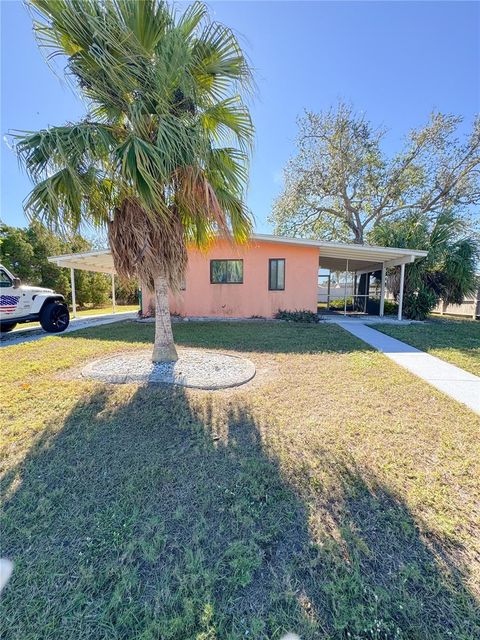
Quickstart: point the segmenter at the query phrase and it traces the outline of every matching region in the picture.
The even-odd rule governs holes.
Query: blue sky
[[[251,109],[257,132],[248,199],[259,232],[271,232],[267,220],[274,198],[279,194],[282,184],[282,168],[295,151],[296,119],[305,109],[323,110],[341,98],[351,101],[358,110],[365,111],[373,123],[389,128],[385,149],[390,153],[398,149],[407,131],[424,123],[432,109],[464,115],[466,132],[475,113],[480,111],[480,3],[472,2],[214,2],[208,3],[215,17],[238,31],[255,71],[258,92]],[[27,223],[21,205],[30,188],[30,183],[2,138],[12,129],[32,130],[76,120],[84,114],[84,106],[67,85],[48,68],[33,39],[30,17],[21,2],[0,0],[1,12],[1,219],[9,225],[23,226]]]

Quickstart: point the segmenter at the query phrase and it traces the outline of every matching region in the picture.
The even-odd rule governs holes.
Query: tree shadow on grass
[[[269,425],[258,423],[248,407],[233,396],[223,402],[217,394],[190,394],[173,387],[140,387],[126,403],[104,386],[74,408],[64,425],[51,425],[38,440],[25,461],[5,478],[6,500],[3,530],[4,553],[15,560],[15,572],[3,599],[4,636],[13,640],[54,639],[196,639],[279,638],[286,630],[295,630],[304,639],[385,638],[475,638],[480,630],[475,614],[475,600],[447,559],[443,572],[404,504],[353,466],[324,457],[323,463],[338,485],[338,495],[329,496],[316,481],[311,496],[301,495],[285,477],[274,455],[263,443]],[[321,534],[312,536],[312,518],[321,523]]]
[[[459,550],[420,527],[403,501],[367,471],[360,469],[351,461],[329,461],[335,468],[333,474],[343,497],[337,501],[325,499],[318,515],[325,517],[330,529],[321,534],[311,554],[314,572],[304,575],[304,584],[309,584],[314,603],[324,598],[323,594],[328,594],[337,638],[415,639],[460,638],[465,640],[480,637],[480,610],[478,601],[466,585],[469,573],[460,565]]]
[[[372,350],[368,345],[337,326],[330,324],[315,324],[264,322],[181,322],[173,324],[175,342],[180,346],[233,350],[245,352],[296,353],[339,353]],[[123,322],[112,325],[96,327],[67,334],[64,338],[77,338],[135,343],[153,346],[155,325],[135,322]]]

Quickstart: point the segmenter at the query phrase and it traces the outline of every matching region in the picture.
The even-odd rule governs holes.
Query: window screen
[[[285,290],[285,259],[269,259],[269,290]]]
[[[210,282],[213,284],[239,284],[243,283],[243,260],[210,260]]]

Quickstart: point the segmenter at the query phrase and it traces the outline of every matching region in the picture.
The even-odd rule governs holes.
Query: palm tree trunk
[[[170,362],[178,360],[178,355],[174,344],[169,307],[168,290],[168,284],[165,275],[161,274],[154,279],[155,311],[155,340],[152,358],[152,362]]]

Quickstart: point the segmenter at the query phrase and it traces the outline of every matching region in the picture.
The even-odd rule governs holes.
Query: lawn
[[[305,640],[430,640],[444,638],[469,640],[480,637],[479,418],[334,325],[296,325],[269,323],[177,323],[174,328],[177,344],[241,353],[256,363],[258,373],[251,383],[230,391],[206,392],[169,387],[109,386],[77,377],[81,364],[115,351],[143,347],[153,339],[153,325],[124,322],[5,348],[2,386],[3,554],[15,561],[15,570],[1,603],[2,636],[11,640],[202,640],[279,639],[286,630],[296,631]]]
[[[112,306],[110,305],[105,307],[99,308],[86,308],[79,310],[77,308],[77,316],[88,316],[95,315],[112,314]],[[117,304],[115,307],[115,311],[116,313],[132,311],[139,311],[139,303],[131,305],[123,305]]]
[[[425,323],[399,326],[382,324],[375,324],[369,325],[388,335],[398,339],[440,358],[476,375],[480,376],[480,321],[443,319],[441,320],[431,320]]]

